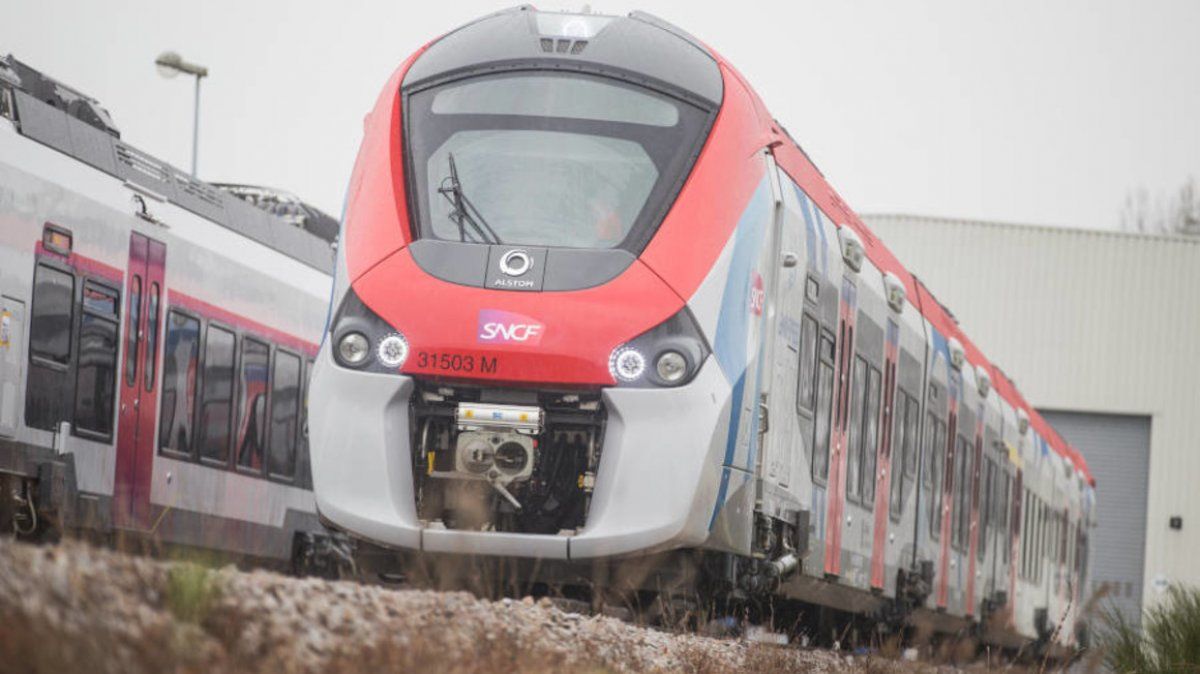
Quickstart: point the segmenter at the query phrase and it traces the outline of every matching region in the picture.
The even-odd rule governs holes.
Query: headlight
[[[342,366],[374,372],[395,374],[404,364],[410,352],[410,346],[405,336],[371,310],[350,290],[346,294],[335,316],[331,335],[335,360]]]
[[[710,350],[688,309],[684,308],[660,325],[615,348],[610,356],[609,363],[610,373],[618,386],[651,387],[666,387],[683,385],[695,376]]]
[[[385,336],[380,342],[377,351],[377,355],[380,362],[384,365],[391,368],[398,368],[402,366],[406,359],[409,351],[408,343],[405,337],[398,333]]]
[[[346,332],[337,343],[337,354],[339,359],[343,364],[353,367],[359,367],[365,363],[369,355],[369,343],[366,337],[358,332]]]
[[[683,355],[673,350],[668,350],[660,354],[656,362],[656,371],[658,375],[663,381],[674,384],[683,378],[687,373],[687,361]]]
[[[646,361],[644,356],[634,348],[623,345],[614,350],[610,357],[609,368],[613,377],[619,381],[629,383],[634,382],[641,378],[645,370]]]

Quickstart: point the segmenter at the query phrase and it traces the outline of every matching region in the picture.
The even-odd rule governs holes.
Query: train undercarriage
[[[204,543],[190,543],[183,539],[165,540],[156,529],[144,530],[117,526],[112,519],[113,501],[112,496],[82,492],[77,489],[74,458],[70,453],[60,454],[51,449],[0,439],[0,535],[31,543],[51,543],[70,537],[136,554],[160,555],[168,551],[195,551],[199,558],[271,568],[297,575],[336,578],[355,575],[350,542],[346,536],[329,531],[298,528],[291,532],[291,553],[283,557],[265,557],[232,550],[221,550]]]

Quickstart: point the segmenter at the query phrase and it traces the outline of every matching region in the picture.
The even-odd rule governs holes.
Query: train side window
[[[266,435],[268,376],[270,350],[267,344],[251,338],[242,338],[241,363],[237,403],[238,415],[236,461],[237,467],[258,471],[262,469]]]
[[[198,431],[199,456],[203,460],[224,464],[228,463],[231,436],[235,357],[235,336],[231,331],[210,324],[206,331],[201,388],[200,417]]]
[[[1036,563],[1037,568],[1036,573],[1037,582],[1041,583],[1043,568],[1043,562],[1046,552],[1046,535],[1047,525],[1045,508],[1043,502],[1039,500],[1037,509],[1038,515],[1038,535]]]
[[[1025,578],[1029,578],[1029,562],[1031,542],[1030,532],[1031,516],[1031,505],[1028,490],[1024,490],[1022,497],[1022,515],[1021,546],[1022,550],[1021,559],[1021,575]]]
[[[917,446],[920,418],[920,405],[917,398],[913,396],[908,396],[908,406],[904,421],[905,425],[904,472],[906,478],[911,480],[916,477],[918,462]]]
[[[894,398],[894,407],[892,417],[893,430],[891,440],[890,492],[889,496],[890,512],[894,519],[899,517],[902,509],[903,485],[904,481],[903,466],[905,461],[906,441],[906,434],[905,421],[907,414],[909,398],[902,390],[897,389]]]
[[[75,280],[73,275],[45,264],[38,264],[34,271],[32,303],[29,325],[29,367],[26,387],[25,408],[25,423],[30,427],[53,431],[69,415],[67,395],[69,384],[67,377],[71,360],[71,333],[74,320]]]
[[[32,308],[30,322],[30,336],[29,347],[31,356],[61,365],[69,364],[71,352],[71,335],[74,307],[74,276],[44,264],[39,264],[35,272]]]
[[[926,474],[931,494],[930,502],[931,506],[931,534],[934,539],[940,538],[941,530],[943,490],[943,472],[945,457],[945,434],[944,425],[931,411],[927,418],[928,427],[926,448],[927,462],[929,468]]]
[[[193,448],[193,422],[195,399],[195,388],[198,365],[200,333],[199,320],[173,310],[167,313],[166,334],[163,346],[163,385],[161,391],[161,409],[159,447],[179,454],[190,455]]]
[[[823,331],[820,338],[816,392],[816,413],[814,423],[813,473],[814,479],[822,481],[827,480],[828,470],[835,367],[835,345],[831,334]]]
[[[147,327],[145,361],[143,366],[144,378],[144,386],[146,391],[153,391],[155,385],[156,371],[156,363],[160,325],[160,286],[158,282],[152,282],[148,299],[147,318]]]
[[[863,410],[866,397],[867,361],[860,356],[854,356],[850,395],[849,422],[847,433],[847,464],[846,483],[847,495],[851,500],[858,501],[861,494],[861,485],[863,433]]]
[[[991,501],[991,511],[990,520],[993,527],[997,530],[1003,532],[1003,512],[1004,508],[1003,504],[1005,481],[1006,475],[1004,470],[1002,461],[996,459],[993,465],[993,482]]]
[[[1059,563],[1065,565],[1067,562],[1068,536],[1070,526],[1068,513],[1064,510],[1059,516],[1060,531],[1059,532]]]
[[[970,449],[971,445],[965,436],[959,435],[956,454],[956,466],[958,470],[956,477],[955,492],[956,499],[954,505],[955,510],[956,536],[960,548],[965,549],[967,545],[970,516],[970,502],[971,498],[973,453]]]
[[[125,342],[126,342],[125,374],[126,384],[132,386],[136,381],[137,362],[139,341],[138,334],[140,326],[141,308],[142,278],[138,275],[134,275],[131,280],[128,298],[129,303],[128,318]]]
[[[1006,536],[1010,533],[1009,521],[1012,502],[1013,481],[1011,476],[1006,471],[1002,477],[1000,515],[1000,525]]]
[[[82,306],[78,344],[79,354],[74,395],[73,426],[79,434],[108,440],[112,434],[116,379],[119,324],[117,316],[119,293],[115,289],[90,281],[85,281],[82,291]]]
[[[862,486],[860,491],[864,506],[872,508],[874,503],[880,422],[881,374],[877,368],[869,365],[863,418],[864,423],[861,470]]]
[[[816,385],[815,375],[817,358],[817,323],[808,313],[802,315],[800,330],[800,346],[797,391],[797,402],[798,410],[811,413],[813,410]]]
[[[1033,576],[1036,583],[1040,583],[1041,575],[1041,560],[1043,553],[1044,534],[1043,531],[1043,512],[1040,499],[1034,496],[1034,532],[1033,555]]]
[[[989,455],[984,460],[981,474],[979,515],[978,526],[978,543],[977,550],[979,559],[984,559],[986,552],[989,535],[989,526],[991,520],[992,499],[993,461]]]
[[[269,454],[268,452],[268,473],[272,476],[290,480],[294,475],[295,469],[300,400],[300,371],[301,361],[296,355],[277,349],[271,381]]]
[[[297,485],[306,489],[312,489],[311,464],[309,449],[308,426],[308,399],[314,361],[310,359],[306,361],[302,382],[300,416],[300,426],[298,438],[297,469],[296,468]]]

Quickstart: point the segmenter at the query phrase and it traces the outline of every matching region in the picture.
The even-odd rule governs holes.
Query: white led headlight
[[[615,379],[622,382],[632,382],[638,380],[645,371],[646,359],[639,351],[629,346],[623,345],[615,348],[610,357],[609,364],[610,372]]]
[[[393,333],[380,340],[377,350],[377,356],[381,364],[390,368],[400,368],[406,360],[409,353],[409,346],[405,337],[398,333]]]

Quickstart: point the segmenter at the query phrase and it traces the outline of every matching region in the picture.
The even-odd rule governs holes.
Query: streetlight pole
[[[181,73],[191,75],[195,78],[192,162],[191,171],[192,177],[196,177],[197,171],[199,114],[200,108],[200,80],[208,75],[208,69],[204,66],[187,62],[177,53],[168,51],[160,55],[155,61],[159,74],[166,78],[172,78]]]
[[[194,105],[193,130],[193,142],[192,153],[191,174],[194,179],[197,174],[198,148],[198,132],[200,108],[200,93],[201,75],[196,75],[195,80]]]

